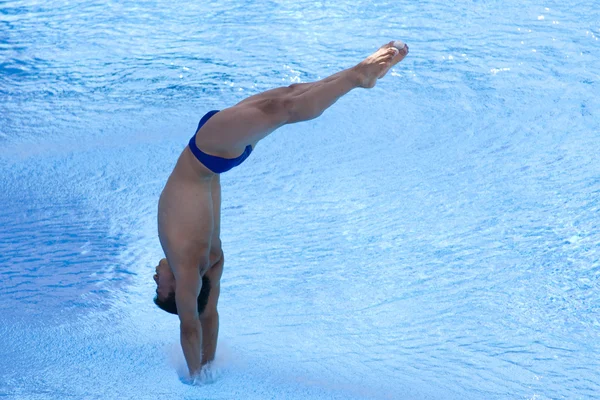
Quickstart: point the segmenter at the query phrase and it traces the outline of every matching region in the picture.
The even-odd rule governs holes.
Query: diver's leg
[[[214,115],[202,129],[216,130],[220,134],[207,136],[226,138],[229,146],[236,146],[242,149],[248,144],[258,142],[276,129],[286,124],[309,120],[317,117],[344,95],[353,89],[359,87],[369,88],[374,86],[377,80],[385,75],[390,68],[404,58],[408,52],[408,48],[396,49],[391,42],[382,47],[355,67],[343,71],[317,82],[303,84],[296,89],[281,88],[258,95],[252,101],[242,102],[235,106],[224,110]]]
[[[203,338],[202,365],[214,360],[217,345],[219,326],[219,316],[217,306],[220,293],[220,281],[223,270],[224,258],[221,245],[220,234],[221,194],[220,175],[216,175],[212,181],[211,187],[213,210],[213,232],[211,241],[210,256],[210,267],[205,275],[209,280],[210,289],[206,307],[200,317]]]
[[[298,94],[303,92],[309,89],[311,83],[297,83],[285,87],[281,87],[265,91],[249,97],[243,100],[236,104],[236,106],[249,103],[258,100],[262,100],[268,98],[290,95],[293,93]]]
[[[297,96],[304,93],[312,87],[316,83],[325,83],[333,80],[337,78],[343,71],[330,76],[323,79],[317,82],[301,83],[295,83],[285,87],[281,87],[269,90],[263,92],[249,97],[236,104],[236,106],[242,104],[246,104],[258,100],[262,100],[266,98],[270,98],[284,96]]]

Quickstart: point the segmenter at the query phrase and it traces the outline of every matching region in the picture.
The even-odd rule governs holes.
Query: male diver
[[[158,231],[160,242],[166,257],[159,262],[154,276],[157,286],[155,302],[161,309],[180,316],[180,340],[191,378],[195,377],[203,366],[214,359],[218,337],[219,317],[217,306],[224,261],[220,237],[221,190],[220,174],[240,165],[250,154],[258,142],[283,125],[314,119],[319,116],[342,96],[356,88],[370,88],[408,54],[409,48],[399,40],[384,45],[357,65],[316,82],[296,84],[267,91],[250,97],[230,108],[219,111],[210,111],[200,121],[196,132],[180,156],[162,192],[158,205]]]

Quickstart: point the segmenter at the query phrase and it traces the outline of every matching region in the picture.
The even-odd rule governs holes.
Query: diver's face
[[[166,300],[170,293],[175,292],[175,279],[167,260],[163,258],[159,263],[155,270],[156,274],[154,275],[154,279],[157,285],[156,292],[160,300]]]

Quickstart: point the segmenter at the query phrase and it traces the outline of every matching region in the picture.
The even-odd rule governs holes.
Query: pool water
[[[108,398],[153,399],[592,399],[600,394],[600,39],[599,2],[521,1],[249,1],[189,2],[177,1],[0,1],[0,396],[17,399]],[[410,55],[371,90],[354,90],[318,119],[284,127],[260,143],[245,164],[223,175],[222,237],[226,261],[220,302],[221,328],[216,363],[200,385],[186,385],[176,318],[154,307],[153,269],[162,255],[156,232],[156,201],[179,154],[206,110],[226,108],[250,95],[273,87],[316,80],[355,64],[386,41],[400,38],[410,45]]]

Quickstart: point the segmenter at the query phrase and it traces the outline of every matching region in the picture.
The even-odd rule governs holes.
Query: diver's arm
[[[200,317],[201,323],[203,341],[202,342],[202,359],[201,364],[204,365],[214,360],[217,345],[219,325],[219,316],[217,310],[209,315]]]
[[[177,280],[176,295],[176,300],[178,313],[180,320],[180,338],[182,348],[191,378],[201,370],[202,329],[197,308],[197,298],[202,284],[197,271],[192,270]]]
[[[202,328],[203,342],[202,365],[210,362],[214,359],[217,345],[219,325],[219,316],[217,308],[218,299],[220,294],[220,281],[223,269],[224,260],[223,255],[218,263],[213,266],[210,270],[206,272],[206,278],[208,278],[210,286],[210,291],[206,307],[204,311],[200,316],[200,320]]]

